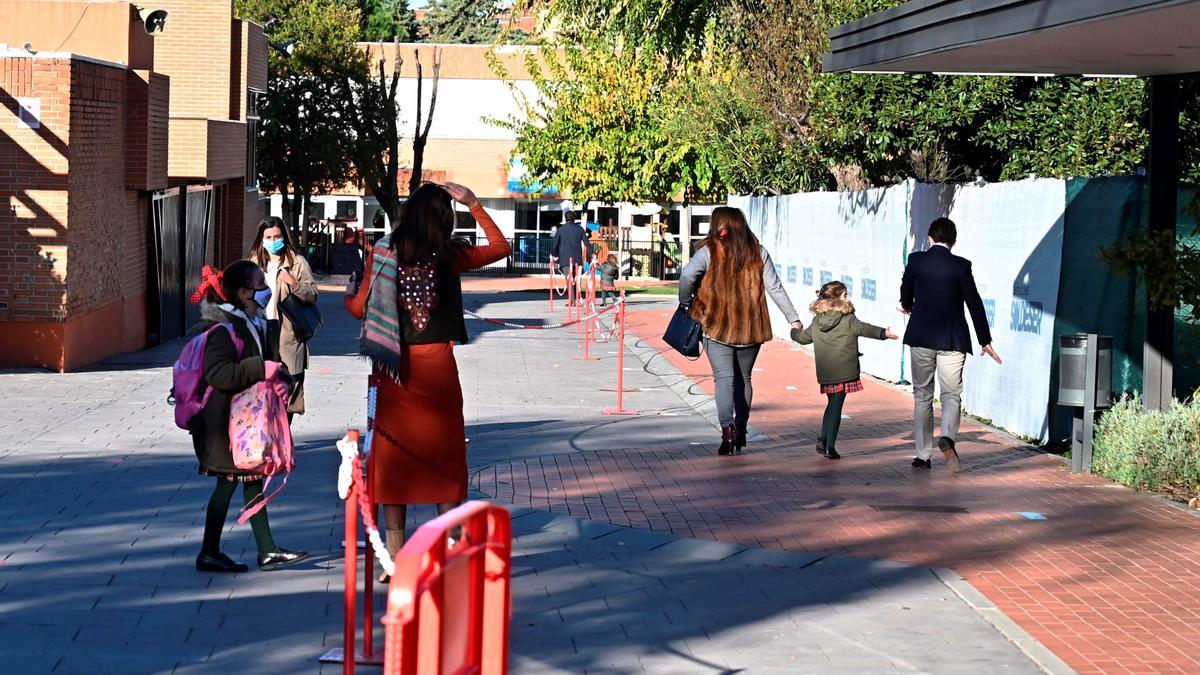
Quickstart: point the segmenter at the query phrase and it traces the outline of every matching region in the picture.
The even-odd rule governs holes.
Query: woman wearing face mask
[[[249,504],[262,496],[264,476],[239,469],[234,464],[229,433],[232,397],[257,383],[281,372],[286,377],[287,370],[267,336],[267,323],[261,310],[269,305],[272,294],[261,269],[252,261],[235,261],[218,275],[206,267],[203,282],[191,300],[200,303],[201,315],[209,327],[219,323],[229,323],[242,343],[240,351],[227,330],[213,330],[207,339],[205,351],[203,384],[213,389],[202,411],[194,417],[190,429],[201,475],[215,476],[216,485],[208,504],[202,546],[196,561],[196,570],[208,572],[246,572],[248,567],[231,559],[220,550],[220,539],[232,497],[238,484],[242,483],[245,502]],[[273,541],[265,507],[250,518],[258,553],[259,569],[268,570],[295,563],[307,557],[307,552],[282,549]]]
[[[264,312],[268,322],[270,339],[295,381],[288,407],[289,421],[294,414],[303,414],[305,410],[303,387],[305,370],[308,364],[309,349],[307,343],[297,340],[291,322],[278,307],[289,296],[294,296],[305,304],[316,304],[319,290],[314,282],[309,264],[295,249],[289,232],[280,218],[268,217],[261,221],[249,256],[265,273],[266,282],[272,293],[272,298]]]

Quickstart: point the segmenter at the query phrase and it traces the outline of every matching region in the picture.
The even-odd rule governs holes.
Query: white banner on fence
[[[1065,182],[1041,179],[981,186],[924,185],[911,181],[884,189],[850,193],[807,193],[777,197],[730,197],[729,205],[744,209],[752,227],[771,254],[791,299],[808,324],[807,306],[822,283],[836,278],[847,283],[860,318],[903,334],[905,323],[898,311],[899,287],[907,251],[926,249],[926,231],[933,218],[949,215],[958,225],[959,243],[954,252],[973,260],[976,282],[985,301],[996,347],[1007,360],[1001,367],[976,355],[968,362],[964,403],[969,411],[1017,434],[1044,439],[1049,435],[1046,428],[1053,332],[1060,271]],[[863,371],[890,381],[908,381],[907,355],[899,342],[861,341]],[[775,306],[770,307],[775,334],[786,337],[789,326]]]
[[[747,204],[751,226],[771,255],[786,289],[806,325],[812,321],[808,306],[821,286],[830,280],[841,280],[849,287],[851,299],[861,320],[902,332],[904,328],[901,315],[896,312],[907,241],[907,219],[909,183],[898,187],[860,192],[831,192],[790,195],[776,198],[751,198]],[[862,340],[861,345],[863,369],[872,374],[895,382],[902,378],[903,351],[899,343]],[[776,335],[787,336],[789,328],[781,313],[773,305],[770,312]]]
[[[977,354],[967,361],[964,404],[970,412],[1016,434],[1040,440],[1049,440],[1048,415],[1055,318],[1060,281],[1066,189],[1065,180],[1034,179],[1017,182],[958,187],[948,216],[957,224],[959,241],[954,252],[971,260],[976,283],[989,314],[994,345],[1005,361],[1003,367]],[[930,219],[916,221],[927,226]]]

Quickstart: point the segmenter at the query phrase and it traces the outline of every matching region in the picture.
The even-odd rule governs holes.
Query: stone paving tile
[[[1200,615],[1191,599],[1200,584],[1200,519],[1157,498],[1138,494],[1094,477],[1071,477],[1057,458],[1029,450],[1005,436],[967,422],[962,431],[963,474],[950,476],[939,466],[927,473],[911,471],[911,397],[873,382],[848,402],[840,463],[825,461],[811,451],[825,401],[815,392],[812,358],[789,343],[775,342],[765,346],[756,369],[754,427],[768,438],[737,458],[717,458],[712,453],[713,442],[573,453],[570,472],[544,458],[490,466],[475,475],[476,490],[519,505],[536,503],[555,512],[684,536],[786,551],[855,556],[954,569],[1005,614],[1080,672],[1109,672],[1114,663],[1125,669],[1144,669],[1152,662],[1164,672],[1184,672],[1200,660]],[[655,357],[684,372],[695,386],[711,394],[711,376],[706,362],[688,362],[666,348],[658,337],[672,307],[631,312],[631,329]],[[1021,512],[1042,512],[1048,520],[1028,521]]]
[[[650,475],[660,464],[660,450],[625,451],[669,437],[678,455],[711,438],[713,428],[650,366],[627,359],[628,403],[649,412],[637,418],[604,418],[597,410],[611,403],[615,356],[601,347],[599,362],[577,362],[578,337],[555,331],[504,331],[471,325],[477,339],[458,350],[467,410],[474,482],[544,490],[543,506],[558,502],[548,481],[530,480],[505,467],[518,460],[554,471],[589,489],[564,497],[570,514],[515,508],[513,673],[773,671],[777,659],[796,657],[804,662],[786,672],[832,672],[882,664],[870,640],[829,654],[823,629],[849,634],[871,623],[886,634],[905,635],[912,613],[925,617],[931,630],[952,625],[960,658],[928,653],[919,644],[892,657],[948,673],[980,662],[997,671],[1035,672],[1030,661],[929,571],[845,564],[837,575],[803,556],[713,543],[681,539],[670,527],[701,531],[714,517],[736,528],[761,521],[697,503],[697,510],[661,516],[634,483],[615,482],[607,470],[591,473],[593,454],[646,471],[664,503],[697,497],[670,491],[670,480]],[[332,486],[338,460],[331,441],[365,414],[365,367],[354,355],[355,326],[340,315],[335,294],[322,299],[327,323],[314,346],[307,396],[311,413],[297,419],[298,469],[271,510],[271,525],[280,544],[314,554],[304,565],[268,574],[208,575],[192,569],[211,480],[196,476],[188,436],[173,426],[165,397],[178,344],[118,359],[81,374],[0,373],[0,568],[0,670],[16,672],[242,672],[250,663],[264,671],[340,673],[340,667],[317,664],[317,656],[340,643],[341,505]],[[543,318],[542,305],[516,297],[467,295],[468,306],[494,316],[526,320]],[[231,522],[224,535],[225,552],[252,565],[255,553],[249,529]],[[771,635],[798,636],[790,655],[767,648]],[[430,517],[431,509],[411,509],[410,526]],[[615,521],[626,513],[632,530]]]

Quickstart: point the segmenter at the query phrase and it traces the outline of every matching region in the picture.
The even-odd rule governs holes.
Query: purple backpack
[[[224,322],[212,327],[193,338],[186,344],[173,367],[173,384],[168,401],[174,408],[175,422],[181,429],[190,430],[190,422],[203,409],[212,393],[212,386],[204,386],[204,362],[207,340],[212,332],[221,327],[227,330],[233,342],[239,358],[243,351],[243,341],[237,336],[232,324]]]

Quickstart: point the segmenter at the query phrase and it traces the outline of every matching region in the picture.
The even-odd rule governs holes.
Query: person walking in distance
[[[577,266],[582,266],[586,259],[584,255],[587,238],[587,234],[579,222],[577,213],[573,211],[567,211],[563,222],[558,228],[555,233],[551,249],[552,254],[558,262],[559,268],[567,278],[569,284],[574,284],[578,289],[577,276]]]
[[[269,338],[295,381],[288,404],[289,421],[297,414],[305,414],[304,377],[309,357],[308,344],[297,339],[292,323],[280,307],[287,297],[294,296],[306,304],[316,304],[318,296],[318,290],[307,261],[295,248],[288,230],[280,218],[271,216],[261,220],[249,256],[264,272],[268,286],[272,291],[271,301],[265,311],[269,329]]]
[[[804,328],[779,278],[769,255],[750,229],[741,210],[729,207],[718,207],[712,212],[710,231],[680,275],[678,302],[702,327],[705,347],[714,375],[718,417],[723,436],[717,453],[724,456],[739,451],[746,445],[746,433],[752,400],[752,370],[762,344],[773,338],[766,300],[768,293],[794,329]]]
[[[359,351],[373,363],[371,381],[376,388],[377,398],[370,473],[376,502],[383,505],[388,553],[394,558],[404,542],[407,505],[436,504],[439,515],[450,511],[467,497],[467,463],[463,397],[453,346],[467,342],[460,273],[503,259],[512,251],[507,240],[471,190],[453,183],[442,185],[425,183],[410,195],[392,232],[374,245],[369,273],[360,287],[352,279],[344,297],[345,308],[363,323]],[[467,206],[487,237],[487,245],[477,246],[452,236],[455,220],[454,201]]]
[[[984,306],[973,277],[971,261],[951,253],[958,237],[955,224],[949,218],[938,218],[931,223],[928,234],[929,251],[911,253],[901,283],[901,312],[911,317],[903,341],[910,349],[915,408],[914,415],[916,454],[911,464],[915,468],[931,468],[934,439],[934,379],[936,375],[941,392],[941,430],[935,444],[944,455],[949,471],[958,472],[961,468],[956,446],[961,418],[961,398],[963,390],[963,372],[967,355],[972,353],[972,345],[964,308],[969,311],[982,352],[1001,365],[1002,359],[994,349]]]

